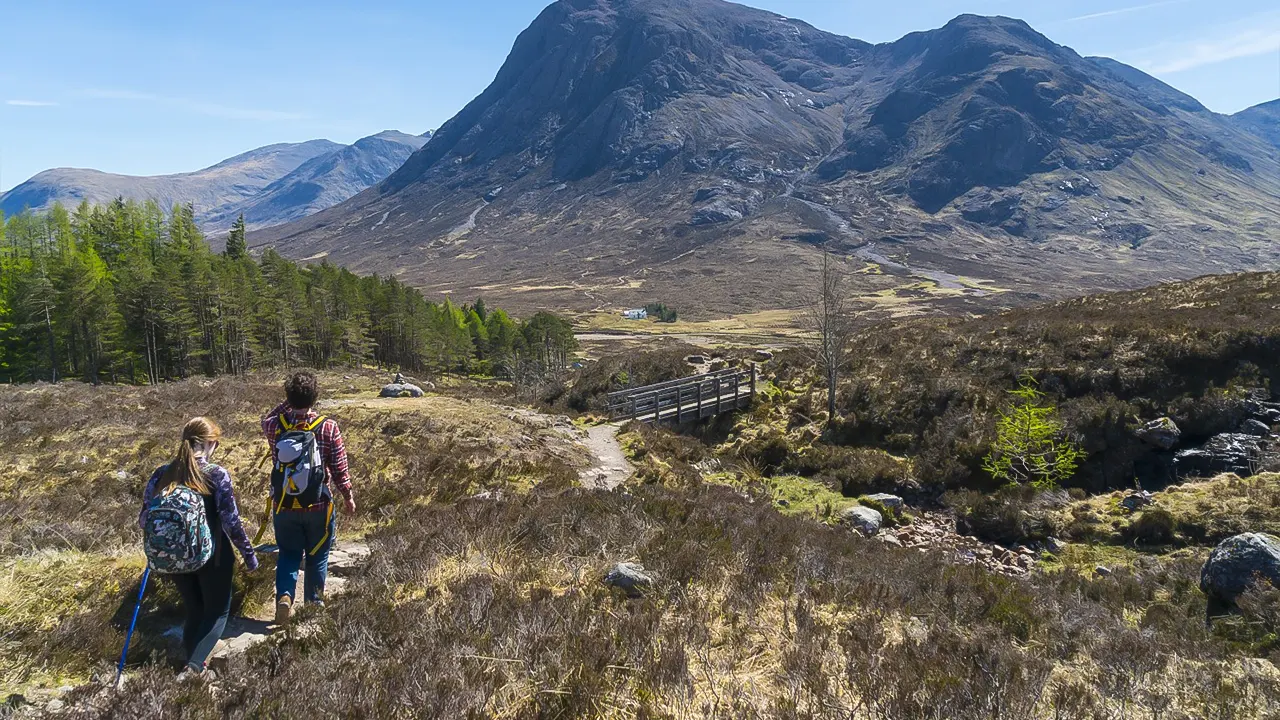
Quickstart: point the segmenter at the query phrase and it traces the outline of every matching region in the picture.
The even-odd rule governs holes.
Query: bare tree
[[[813,292],[803,317],[804,324],[811,333],[808,345],[809,355],[823,376],[827,387],[828,427],[836,419],[836,396],[839,378],[848,361],[849,346],[853,336],[853,315],[848,305],[845,293],[845,274],[832,254],[824,246],[822,258],[820,282]]]

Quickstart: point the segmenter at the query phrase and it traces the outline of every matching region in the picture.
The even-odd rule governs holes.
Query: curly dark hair
[[[284,382],[284,389],[287,402],[293,409],[308,409],[314,405],[319,395],[318,381],[314,374],[310,372],[303,371],[295,373]]]

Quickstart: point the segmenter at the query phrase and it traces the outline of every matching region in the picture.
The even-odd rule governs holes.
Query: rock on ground
[[[653,583],[653,579],[640,564],[629,562],[619,562],[605,575],[604,582],[608,585],[621,589],[630,597],[638,597],[651,587]]]
[[[1131,512],[1135,512],[1154,503],[1154,496],[1149,492],[1144,490],[1128,494],[1121,502],[1122,506]]]
[[[868,536],[874,536],[880,529],[884,520],[881,513],[871,508],[860,506],[854,506],[844,511],[842,515],[842,523],[849,525]]]
[[[1160,449],[1169,450],[1177,446],[1181,439],[1181,431],[1173,420],[1167,417],[1162,417],[1145,424],[1135,431],[1135,435],[1141,440]]]
[[[877,502],[887,508],[898,510],[904,508],[904,501],[902,497],[886,493],[877,493],[866,496],[869,500]]]
[[[1178,476],[1196,475],[1206,477],[1225,472],[1233,472],[1243,477],[1250,476],[1254,473],[1261,455],[1261,448],[1258,437],[1237,433],[1226,433],[1212,437],[1203,447],[1180,451],[1176,454],[1174,466]]]
[[[1280,587],[1280,539],[1263,533],[1244,533],[1224,540],[1211,553],[1202,570],[1200,587],[1210,600],[1209,612],[1211,617],[1233,606],[1237,598],[1253,585],[1256,578],[1260,577],[1270,581],[1275,587]]]
[[[422,389],[416,385],[408,383],[392,383],[383,387],[380,393],[380,397],[388,398],[409,397],[423,397],[424,393]]]

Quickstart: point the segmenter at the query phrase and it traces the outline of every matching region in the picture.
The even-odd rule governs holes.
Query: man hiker
[[[311,372],[297,372],[284,383],[285,402],[275,408],[262,419],[262,430],[270,446],[273,463],[271,482],[271,507],[275,536],[279,551],[276,575],[276,625],[288,623],[297,589],[297,574],[305,559],[304,600],[308,603],[323,604],[329,557],[336,525],[334,487],[341,494],[347,513],[355,513],[356,506],[350,482],[347,455],[339,426],[335,421],[319,414],[313,408],[319,396],[318,380]]]

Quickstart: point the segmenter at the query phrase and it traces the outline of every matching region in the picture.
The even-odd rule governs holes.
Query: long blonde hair
[[[196,445],[206,446],[219,440],[222,433],[220,428],[213,420],[203,417],[196,417],[187,422],[182,431],[182,436],[176,456],[167,467],[158,485],[162,488],[161,494],[168,493],[179,485],[184,485],[206,496],[213,494],[200,467],[195,450]]]

